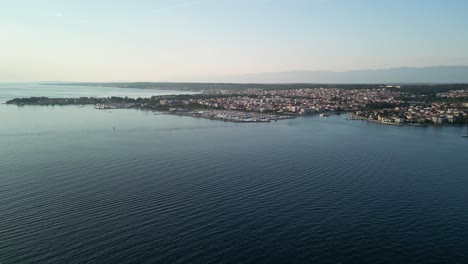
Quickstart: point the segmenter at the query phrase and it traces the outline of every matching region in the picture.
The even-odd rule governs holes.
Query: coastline
[[[426,127],[461,127],[465,125],[467,124],[446,123],[437,124],[433,123],[422,124],[416,123],[398,123],[384,122],[376,120],[369,119],[363,118],[360,119],[358,118],[354,119],[348,119],[348,121],[363,121],[380,124],[385,125],[389,125],[402,127],[407,126]]]
[[[92,105],[96,110],[123,109],[134,109],[154,111],[158,111],[167,114],[200,118],[229,122],[244,123],[261,123],[295,118],[299,116],[312,116],[316,115],[327,116],[339,115],[347,112],[349,116],[348,120],[360,120],[387,125],[400,126],[452,126],[467,124],[463,122],[423,123],[411,123],[399,118],[398,122],[390,122],[397,117],[390,116],[381,121],[360,115],[361,114],[354,114],[354,110],[324,111],[312,111],[308,108],[309,112],[303,111],[298,112],[298,106],[294,107],[296,110],[286,111],[290,108],[282,108],[276,112],[266,108],[260,111],[247,110],[240,107],[235,107],[231,109],[221,106],[208,104],[204,104],[195,100],[188,95],[178,97],[174,96],[154,96],[150,98],[107,97],[103,98],[90,97],[68,98],[53,98],[43,97],[15,98],[3,103],[8,105],[27,106],[25,105],[38,106],[57,106],[76,105],[80,107]],[[380,111],[378,108],[372,111]]]

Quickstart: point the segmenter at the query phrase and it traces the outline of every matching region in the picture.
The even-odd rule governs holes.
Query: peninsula
[[[44,97],[16,98],[6,102],[7,104],[24,105],[93,105],[98,109],[115,109],[130,108],[164,112],[183,115],[236,122],[266,122],[303,115],[319,114],[328,115],[346,112],[352,115],[351,119],[367,120],[389,124],[468,124],[468,85],[464,84],[436,85],[388,85],[384,84],[374,85],[333,85],[293,84],[282,85],[252,84],[211,84],[204,90],[202,84],[184,84],[184,87],[193,87],[199,94],[183,95],[155,96],[148,98],[109,97],[105,98],[82,97],[78,98],[50,98]],[[145,88],[158,87],[156,83],[137,83],[134,88]],[[116,84],[116,87],[132,87],[132,84]],[[107,86],[112,84],[101,84]]]

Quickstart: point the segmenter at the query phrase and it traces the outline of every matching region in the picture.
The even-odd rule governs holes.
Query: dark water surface
[[[357,121],[346,121],[344,117],[310,117],[264,124],[236,124],[132,110],[99,111],[89,107],[21,107],[0,105],[0,263],[467,263],[468,253],[468,140],[460,137],[461,127],[395,127]]]

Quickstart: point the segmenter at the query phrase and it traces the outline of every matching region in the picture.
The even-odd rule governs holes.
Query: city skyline
[[[0,38],[2,45],[0,52],[0,81],[48,81],[53,80],[76,81],[145,81],[186,80],[188,76],[205,76],[232,75],[309,70],[313,71],[322,70],[338,72],[367,69],[384,69],[404,66],[416,67],[456,65],[468,65],[468,37],[463,33],[468,21],[464,14],[468,4],[457,1],[369,1],[356,1],[350,2],[332,0],[296,1],[266,1],[139,1],[137,5],[128,1],[101,1],[97,3],[89,1],[20,1],[13,3],[5,3],[0,11],[0,27],[4,33]]]

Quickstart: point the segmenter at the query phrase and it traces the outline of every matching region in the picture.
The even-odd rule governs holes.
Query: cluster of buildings
[[[459,90],[452,90],[447,92],[439,93],[435,94],[438,96],[436,97],[454,98],[468,98],[468,89],[463,89]]]
[[[269,113],[286,113],[307,114],[324,112],[347,111],[353,111],[363,109],[371,102],[387,103],[394,104],[399,103],[398,93],[382,88],[373,89],[361,89],[349,90],[334,88],[326,88],[275,90],[249,89],[233,91],[221,90],[212,90],[204,92],[204,94],[213,96],[200,99],[191,99],[192,102],[198,104],[213,108]]]
[[[97,98],[88,97],[74,98],[50,98],[42,97],[18,98],[8,101],[7,104],[28,105],[45,105],[94,104],[97,109],[126,108],[134,108],[158,111],[166,111],[174,113],[214,119],[245,122],[249,121],[260,122],[276,120],[281,116],[285,118],[302,114],[302,115],[317,113],[327,114],[343,112],[356,113],[352,118],[373,120],[385,123],[399,124],[410,123],[417,124],[468,123],[468,93],[468,89],[460,90],[454,90],[437,94],[429,92],[430,97],[421,96],[417,97],[406,94],[392,87],[381,86],[373,89],[308,88],[300,89],[278,89],[208,90],[199,94],[189,95],[155,96],[148,98],[125,98],[119,97]],[[411,101],[417,99],[421,102]]]
[[[415,124],[433,124],[454,123],[458,123],[460,124],[468,122],[468,109],[458,107],[457,105],[445,103],[434,103],[429,105],[421,104],[412,105],[404,107],[403,106],[390,109],[373,110],[365,111],[356,111],[356,115],[360,117],[385,123],[402,124],[408,123]]]
[[[179,105],[179,107],[186,107],[201,106],[202,108],[270,114],[284,114],[288,115],[303,114],[345,112],[355,113],[355,118],[373,120],[385,123],[400,124],[408,123],[419,124],[468,123],[468,103],[452,103],[444,102],[436,103],[414,102],[403,101],[404,95],[397,90],[380,87],[372,89],[313,88],[276,90],[250,89],[231,91],[233,90],[214,90],[204,91],[201,97],[195,97],[184,100],[160,100],[160,105]],[[437,94],[440,97],[466,97],[468,90],[458,90]]]

